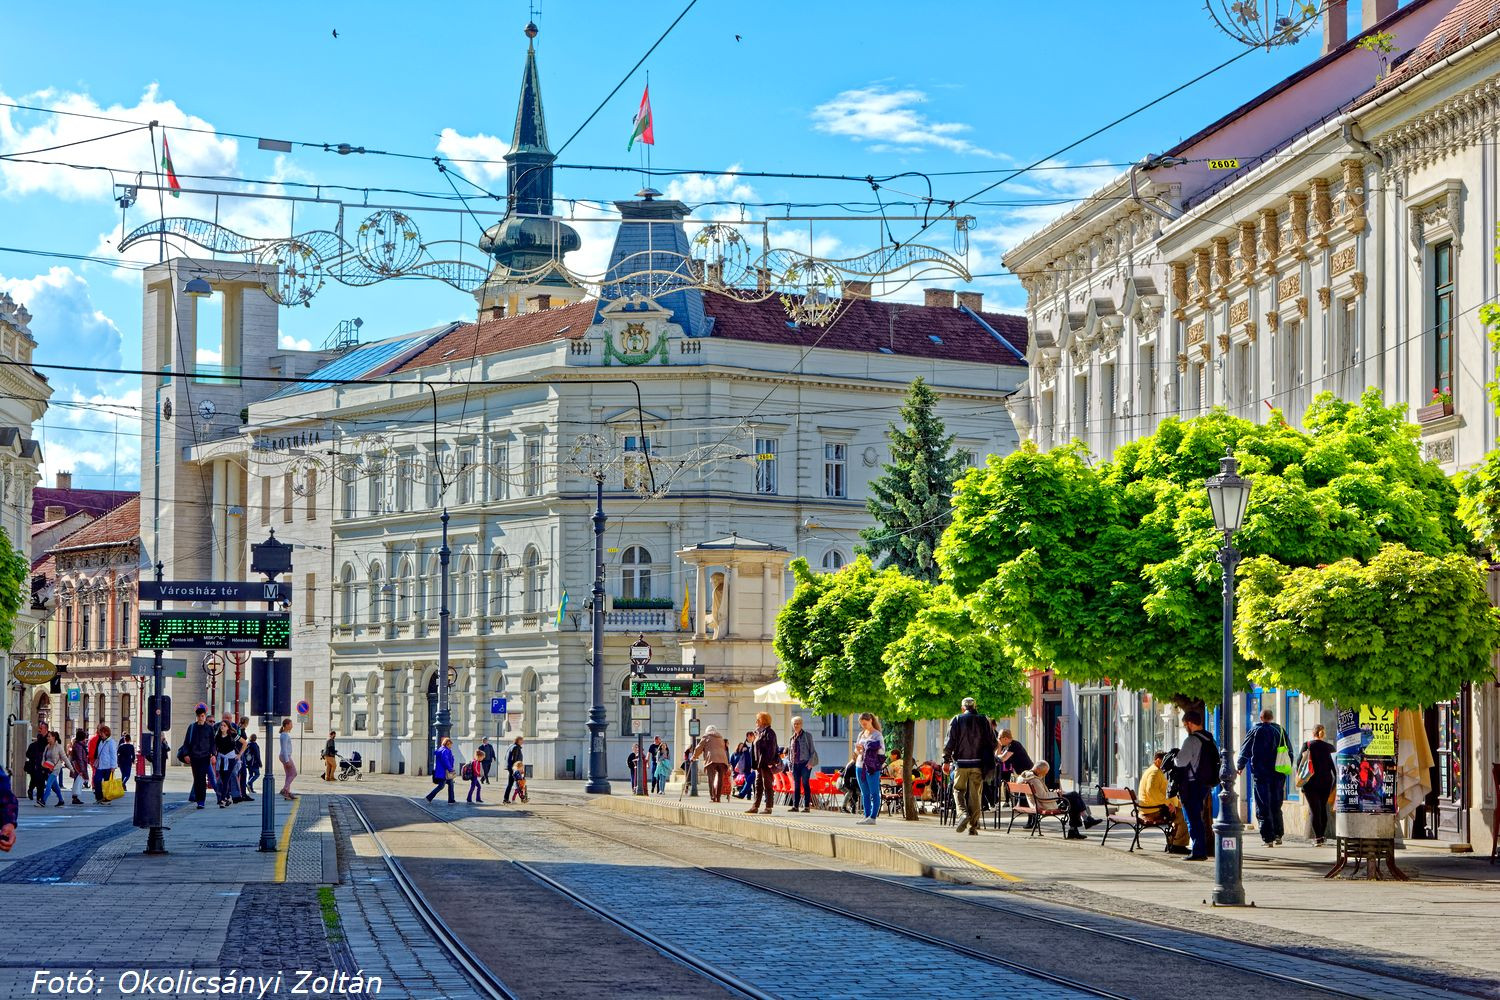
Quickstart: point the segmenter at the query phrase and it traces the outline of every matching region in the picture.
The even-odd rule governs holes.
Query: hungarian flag
[[[637,140],[646,145],[654,145],[653,120],[649,97],[649,84],[643,91],[639,108],[634,120],[634,130],[627,148],[628,152]]]
[[[174,169],[171,157],[167,138],[164,131],[162,146],[163,150],[161,164],[166,173],[171,195],[175,198],[180,196],[181,186]]]

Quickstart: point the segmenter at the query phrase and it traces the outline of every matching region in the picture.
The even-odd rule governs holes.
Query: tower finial
[[[524,34],[530,39],[534,39],[540,31],[534,21],[529,21],[524,30]]]

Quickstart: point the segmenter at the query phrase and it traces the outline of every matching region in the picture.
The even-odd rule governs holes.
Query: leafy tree
[[[1449,698],[1465,683],[1477,683],[1493,678],[1492,653],[1500,642],[1500,610],[1490,604],[1480,566],[1464,553],[1430,556],[1398,544],[1386,544],[1366,564],[1350,557],[1326,566],[1291,569],[1264,555],[1245,563],[1235,630],[1238,646],[1260,663],[1253,676],[1262,683],[1298,689],[1323,701],[1390,708],[1413,708]]]
[[[0,649],[11,649],[15,639],[15,620],[26,600],[30,598],[30,565],[25,556],[11,547],[7,534],[0,528]]]
[[[920,611],[901,637],[886,647],[884,655],[886,685],[896,714],[903,718],[943,718],[956,713],[964,697],[974,697],[985,715],[1005,716],[1031,700],[1025,674],[1006,654],[998,628],[977,618],[971,605],[958,600],[949,589],[940,587],[932,594],[928,606]]]
[[[877,524],[860,532],[867,544],[860,549],[885,567],[892,566],[912,577],[931,583],[939,576],[934,554],[949,519],[953,484],[965,465],[953,449],[954,436],[946,434],[942,421],[934,413],[939,397],[920,376],[911,383],[900,413],[904,426],[890,425],[891,461],[884,466],[882,475],[871,482],[867,508]]]

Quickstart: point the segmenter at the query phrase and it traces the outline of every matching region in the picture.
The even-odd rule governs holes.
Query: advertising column
[[[1336,778],[1335,795],[1336,833],[1339,840],[1339,870],[1349,858],[1365,858],[1374,870],[1380,859],[1387,860],[1394,875],[1401,876],[1393,861],[1396,831],[1396,794],[1397,774],[1395,710],[1364,706],[1357,709],[1341,708],[1337,710]]]

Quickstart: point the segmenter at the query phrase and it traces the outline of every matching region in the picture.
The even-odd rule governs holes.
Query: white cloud
[[[936,148],[959,153],[991,156],[995,154],[961,137],[972,130],[966,123],[934,121],[916,106],[928,102],[927,93],[913,88],[890,90],[878,85],[844,91],[813,109],[811,116],[816,130],[870,144],[874,152],[910,152]]]
[[[505,179],[507,165],[502,158],[509,150],[509,143],[495,136],[481,133],[470,136],[464,135],[451,128],[444,128],[440,134],[436,151],[443,157],[454,161],[473,160],[482,160],[487,162],[476,163],[456,162],[455,166],[464,176],[477,183],[493,182]]]
[[[279,346],[284,349],[303,351],[311,351],[314,347],[309,339],[298,339],[282,332],[279,336]]]

